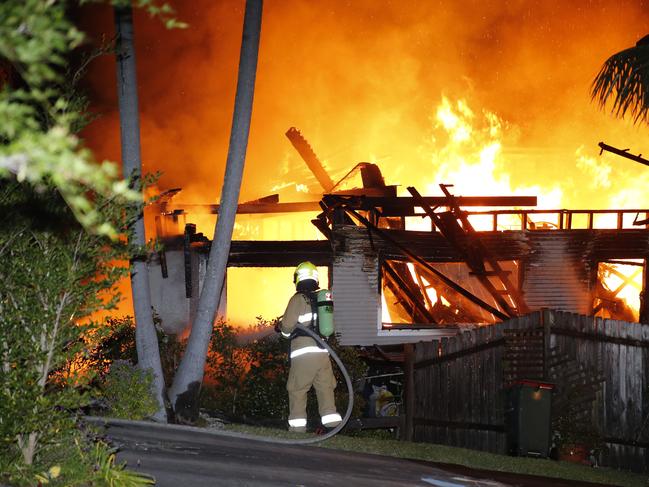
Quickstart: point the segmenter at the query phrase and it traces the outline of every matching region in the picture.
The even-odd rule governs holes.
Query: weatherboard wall
[[[519,261],[521,272],[519,279],[523,295],[531,311],[547,308],[583,314],[591,314],[598,262],[610,259],[646,259],[649,249],[649,230],[643,228],[621,230],[601,229],[505,231],[501,232],[479,232],[478,236],[493,256],[499,261],[514,260]],[[454,333],[450,330],[432,330],[392,331],[380,330],[381,309],[379,279],[381,259],[408,259],[400,248],[362,227],[342,225],[334,227],[333,260],[335,318],[341,343],[345,345],[376,345],[419,342]],[[385,230],[393,238],[430,263],[460,262],[462,255],[439,233]]]

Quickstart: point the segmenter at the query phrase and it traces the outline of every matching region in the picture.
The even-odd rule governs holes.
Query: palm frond
[[[626,49],[611,56],[603,65],[592,84],[591,93],[591,98],[603,108],[611,101],[611,112],[622,119],[628,112],[631,116],[634,123],[643,122],[649,122],[649,46],[644,38],[633,47]]]

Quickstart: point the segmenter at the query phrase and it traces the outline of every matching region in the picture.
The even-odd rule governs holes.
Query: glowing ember
[[[595,304],[598,316],[629,321],[637,321],[640,305],[640,293],[642,289],[643,270],[642,262],[630,260],[613,263],[600,263],[598,271],[598,279],[602,287],[596,295]]]

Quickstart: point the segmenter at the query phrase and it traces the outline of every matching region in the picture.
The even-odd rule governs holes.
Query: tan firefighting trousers
[[[306,420],[307,394],[311,387],[315,387],[319,412],[322,424],[328,427],[334,427],[341,423],[341,418],[336,409],[334,394],[336,383],[328,353],[316,352],[302,354],[291,359],[291,365],[286,388],[289,396],[289,419],[290,431],[306,432]]]

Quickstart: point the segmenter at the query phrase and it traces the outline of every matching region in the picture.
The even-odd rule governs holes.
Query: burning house
[[[324,238],[320,240],[237,240],[232,243],[229,267],[292,267],[305,259],[328,269],[330,283],[336,295],[336,319],[342,345],[366,346],[399,344],[455,334],[462,325],[495,323],[545,308],[607,318],[635,321],[647,315],[646,304],[640,300],[646,285],[643,271],[649,246],[647,210],[551,210],[537,209],[535,196],[456,196],[449,185],[440,185],[443,196],[422,196],[415,187],[409,187],[410,196],[397,196],[396,186],[386,184],[377,164],[359,163],[336,184],[332,181],[308,143],[294,127],[286,133],[325,191],[320,202],[279,202],[278,194],[240,204],[237,214],[279,214],[321,211],[312,223]],[[180,190],[165,191],[152,210],[156,233],[165,244],[150,268],[153,297],[168,333],[180,333],[190,324],[202,280],[210,242],[190,220],[200,214],[218,214],[218,205],[175,205],[174,198]],[[221,316],[226,316],[226,296],[222,298]]]
[[[403,416],[393,418],[392,425],[400,427],[405,438],[502,452],[506,450],[502,390],[519,379],[547,380],[557,384],[554,421],[568,418],[585,429],[596,427],[607,443],[607,453],[600,459],[606,464],[640,469],[649,446],[645,406],[649,326],[637,322],[647,322],[646,269],[649,247],[648,209],[575,210],[537,209],[535,196],[455,196],[452,186],[440,185],[442,196],[422,196],[415,187],[407,187],[410,196],[397,196],[396,186],[387,185],[377,164],[359,163],[337,183],[332,182],[311,147],[294,128],[286,133],[325,191],[319,202],[283,203],[276,195],[240,204],[239,214],[299,213],[320,210],[311,222],[324,238],[320,240],[234,240],[231,247],[228,269],[293,267],[306,259],[326,269],[334,295],[336,332],[340,344],[361,347],[368,360],[395,365],[404,370]],[[149,266],[153,302],[167,333],[183,333],[192,319],[205,270],[210,241],[190,222],[194,213],[219,213],[216,204],[184,207],[174,204],[176,190],[165,193],[157,202],[153,220],[165,246]],[[226,296],[224,292],[218,314],[227,317]],[[448,408],[449,401],[464,405],[456,410]],[[247,292],[263,292],[250,282]],[[575,395],[579,395],[578,407],[571,406]]]
[[[278,315],[290,291],[290,268],[307,259],[320,266],[334,291],[336,327],[341,344],[361,347],[369,359],[402,367],[405,374],[403,437],[498,451],[504,448],[502,389],[519,378],[547,379],[561,385],[556,411],[577,391],[580,418],[590,418],[606,441],[608,465],[646,467],[649,444],[648,356],[647,257],[649,251],[646,190],[649,173],[618,168],[589,154],[594,135],[641,146],[644,136],[593,109],[585,95],[599,64],[613,51],[646,34],[647,11],[639,1],[626,4],[603,0],[584,9],[567,2],[412,2],[329,2],[326,9],[316,2],[275,2],[265,8],[264,31],[247,168],[244,202],[240,203],[219,315],[246,323],[257,314]],[[199,203],[215,200],[226,149],[242,7],[236,2],[176,2],[179,15],[193,27],[174,36],[148,20],[138,19],[144,170],[162,170],[161,187],[168,189],[147,213],[147,235],[156,235],[164,245],[149,263],[152,301],[167,334],[186,334],[197,307],[217,206]],[[112,82],[105,65],[91,72],[90,83],[99,96],[99,112],[108,113],[85,131],[100,158],[117,159],[117,124]],[[286,132],[295,152],[276,136],[289,123],[309,123],[330,149],[325,166],[296,129]],[[282,268],[284,289],[262,280]],[[302,199],[279,200],[285,187],[295,187]],[[309,232],[294,233],[297,221],[311,223]],[[265,269],[238,282],[239,271]],[[410,183],[407,192],[385,182]],[[297,152],[310,170],[308,183]],[[456,183],[439,188],[431,182]]]

